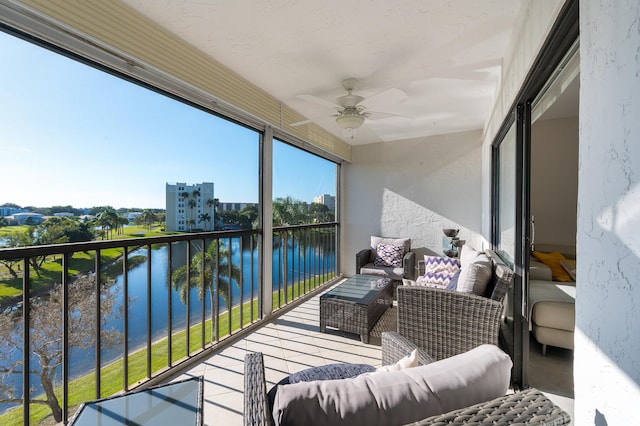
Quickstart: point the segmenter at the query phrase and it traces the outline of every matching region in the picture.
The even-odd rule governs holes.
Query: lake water
[[[164,245],[151,251],[151,299],[152,303],[151,322],[151,339],[156,340],[167,337],[168,319],[168,301],[170,296],[172,301],[172,327],[174,331],[186,328],[186,306],[181,302],[178,291],[170,289],[170,278],[168,274],[168,247]],[[145,247],[131,252],[129,256],[143,256],[145,260],[130,270],[128,274],[129,308],[129,352],[146,346],[147,336],[147,251]],[[332,247],[310,246],[301,248],[295,243],[288,251],[288,283],[296,282],[298,275],[303,281],[317,265],[327,265],[324,269],[320,268],[319,274],[335,268],[335,253]],[[258,257],[257,248],[252,251],[245,246],[241,253],[240,240],[236,238],[231,241],[232,262],[236,265],[242,264],[243,288],[242,294],[244,301],[248,301],[253,293],[256,298],[258,294]],[[93,371],[95,366],[95,350],[82,350],[74,349],[71,353],[69,366],[70,376],[75,377]],[[193,325],[201,320],[202,312],[202,303],[198,296],[198,289],[194,288],[190,292],[190,320]],[[172,245],[172,270],[176,270],[186,262],[185,242]],[[110,288],[116,295],[116,313],[123,306],[124,298],[123,286],[124,278],[120,274]],[[272,282],[274,291],[278,289],[278,279],[282,268],[278,249],[274,249],[272,258],[273,266]],[[122,344],[104,351],[101,355],[103,365],[122,357]],[[107,327],[123,332],[123,318],[114,318],[107,321]],[[240,287],[233,285],[231,303],[236,307],[240,302]],[[18,375],[13,375],[9,381],[17,390],[17,394],[21,394],[22,378]],[[33,374],[30,381],[35,395],[41,392],[39,378]],[[208,294],[204,301],[206,318],[211,318],[211,299]],[[227,310],[224,301],[220,298],[219,305],[220,312]],[[16,404],[0,404],[1,412]],[[31,362],[37,365],[37,358],[33,357]],[[15,355],[17,359],[21,355],[16,351]]]

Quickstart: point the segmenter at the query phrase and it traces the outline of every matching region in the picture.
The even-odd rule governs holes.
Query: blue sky
[[[116,207],[165,208],[165,183],[186,183],[215,182],[215,196],[223,202],[258,202],[258,133],[219,118],[6,34],[0,32],[0,132],[0,204],[11,202],[23,206],[71,205],[75,207],[110,205]],[[314,196],[326,193],[335,195],[335,164],[281,143],[274,143],[274,197],[290,196],[309,203]]]

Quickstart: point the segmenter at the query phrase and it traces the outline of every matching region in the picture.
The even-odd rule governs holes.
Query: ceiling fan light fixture
[[[366,117],[359,115],[348,114],[346,115],[341,115],[336,118],[336,122],[341,128],[346,129],[356,129],[362,126],[362,125]]]

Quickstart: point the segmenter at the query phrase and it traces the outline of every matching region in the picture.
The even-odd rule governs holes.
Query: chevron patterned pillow
[[[446,273],[452,275],[460,269],[460,261],[456,258],[452,258],[437,256],[432,256],[424,255],[425,267],[425,273]]]
[[[460,263],[458,259],[445,257],[424,255],[425,265],[425,274],[416,280],[416,284],[430,287],[445,288],[449,285],[451,279],[460,269]]]
[[[428,287],[445,288],[447,287],[450,281],[453,276],[447,273],[426,273],[425,275],[420,277],[416,280],[416,284],[426,286]]]

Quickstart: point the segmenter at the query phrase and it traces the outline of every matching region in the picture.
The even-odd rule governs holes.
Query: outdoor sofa
[[[491,397],[487,400],[482,400],[483,396],[493,393],[500,392],[499,388],[505,388],[508,381],[510,364],[490,353],[491,360],[483,373],[472,379],[470,385],[464,382],[456,383],[459,378],[468,373],[458,373],[454,379],[434,392],[438,396],[423,401],[425,405],[451,406],[471,398],[480,398],[480,402],[456,408],[444,413],[439,413],[405,423],[417,425],[461,425],[465,424],[484,425],[503,425],[524,424],[549,426],[566,425],[571,421],[570,415],[557,406],[538,390],[533,388],[514,392],[507,392],[497,397]],[[245,355],[244,423],[245,426],[269,426],[275,424],[268,401],[263,356],[259,351]],[[384,418],[381,424],[381,408],[373,402],[362,411],[362,419],[353,416],[353,412],[344,412],[345,422],[351,426],[383,424],[387,425],[402,424],[389,422],[389,418]],[[304,413],[299,423],[295,422],[285,424],[336,424],[333,422],[327,423],[321,411],[316,409],[311,413]],[[348,380],[358,380],[361,376],[349,379],[329,380],[336,389],[336,383]],[[334,401],[338,405],[337,398],[348,399],[352,396],[344,393],[338,393]],[[402,370],[378,373],[398,376],[402,376]],[[488,390],[482,390],[487,380],[494,382]],[[404,382],[398,385],[398,393],[408,384]],[[440,375],[448,378],[452,367],[448,366],[449,371]],[[475,350],[490,348],[497,348],[491,345],[485,345]],[[449,361],[445,360],[432,363],[431,366]],[[497,389],[495,375],[499,376]],[[458,399],[458,393],[466,394]],[[308,422],[311,417],[315,422]],[[448,403],[441,400],[447,399]]]

